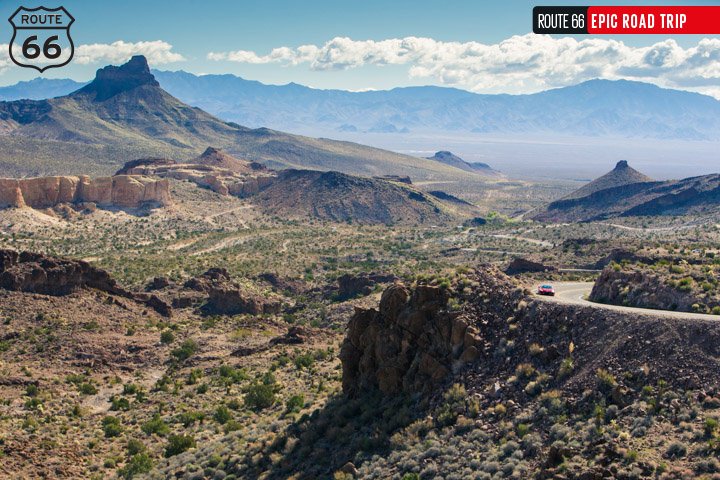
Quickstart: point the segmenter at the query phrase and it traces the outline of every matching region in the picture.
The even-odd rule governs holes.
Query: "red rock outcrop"
[[[68,203],[94,203],[102,207],[138,208],[146,204],[158,204],[164,206],[171,204],[168,180],[132,175],[119,175],[111,177],[101,177],[93,179],[87,176],[63,176],[16,179],[5,178],[0,180],[0,208],[13,207],[47,208]]]

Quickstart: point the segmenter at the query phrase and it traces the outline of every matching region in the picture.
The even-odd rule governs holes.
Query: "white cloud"
[[[443,42],[430,38],[410,37],[395,39],[359,41],[344,37],[336,37],[322,45],[303,45],[296,48],[278,47],[265,56],[252,51],[216,52],[208,54],[208,60],[260,64],[275,63],[287,65],[307,64],[311,69],[318,71],[351,69],[364,66],[407,65],[410,78],[428,78],[447,85],[456,86],[476,91],[504,91],[521,93],[574,84],[593,78],[617,79],[622,78],[652,82],[664,86],[716,93],[720,84],[720,39],[707,38],[688,48],[680,47],[675,40],[669,39],[646,47],[634,47],[617,40],[601,38],[589,38],[578,40],[569,37],[558,38],[542,35],[527,34],[509,38],[495,44],[485,44],[477,42]]]
[[[0,44],[0,75],[11,65],[11,61],[8,54],[9,50],[9,44]]]
[[[146,56],[150,65],[156,65],[182,61],[186,59],[181,55],[172,51],[173,46],[163,41],[143,41],[134,43],[121,41],[117,41],[110,44],[91,44],[81,45],[76,48],[73,62],[84,65],[98,63],[102,64],[113,63],[122,63],[130,59],[134,55],[141,54]],[[9,44],[0,44],[0,74],[4,73],[9,67],[13,66],[8,54]]]
[[[149,64],[154,65],[183,61],[186,59],[181,55],[172,51],[172,45],[163,41],[158,40],[156,41],[143,41],[132,43],[133,42],[118,41],[108,44],[88,44],[78,46],[75,52],[75,57],[73,61],[80,64],[103,63],[121,63],[127,61],[131,56],[141,54],[147,57]]]

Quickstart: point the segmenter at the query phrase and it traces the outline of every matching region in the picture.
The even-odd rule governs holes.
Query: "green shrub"
[[[141,453],[145,452],[147,448],[146,447],[143,442],[137,439],[129,439],[126,446],[128,455],[132,456]]]
[[[175,338],[173,333],[169,330],[168,330],[161,332],[160,340],[162,344],[169,344],[173,342]]]
[[[141,430],[147,435],[156,434],[162,436],[169,434],[169,427],[164,421],[159,414],[155,414],[152,419],[146,422],[141,426]]]
[[[88,395],[94,395],[98,393],[97,389],[93,384],[89,383],[82,383],[78,385],[78,390],[81,394]]]
[[[221,365],[218,370],[219,376],[224,379],[231,383],[239,383],[249,378],[245,370],[237,368],[227,365]]]
[[[286,412],[291,413],[295,413],[300,411],[303,407],[305,403],[304,396],[302,395],[292,395],[286,402]]]
[[[126,411],[130,409],[130,403],[128,399],[123,397],[119,397],[113,396],[111,399],[111,406],[110,410],[115,411]]]
[[[718,427],[718,420],[713,418],[707,418],[704,423],[704,430],[705,434],[707,437],[711,437]]]
[[[171,352],[172,356],[178,361],[182,361],[186,360],[192,356],[197,352],[199,347],[196,341],[191,339],[187,339],[177,348],[173,349]]]
[[[214,420],[220,424],[223,425],[232,419],[232,415],[229,409],[225,406],[221,404],[216,410],[213,416]]]
[[[107,416],[102,419],[102,424],[105,437],[109,438],[118,436],[122,433],[123,429],[118,418],[111,416]]]
[[[610,372],[602,368],[597,370],[596,374],[597,376],[598,388],[604,393],[609,393],[617,386],[617,382],[614,376]]]
[[[191,436],[185,435],[171,435],[168,440],[168,444],[165,450],[165,457],[171,457],[179,454],[196,447],[196,443],[195,439]]]
[[[262,382],[255,381],[250,385],[244,389],[244,405],[251,410],[262,410],[270,407],[275,404],[277,393],[279,389],[272,374],[268,373],[263,376]]]
[[[561,363],[560,367],[558,371],[558,378],[563,379],[570,375],[574,370],[574,360],[570,357],[566,357]]]
[[[149,455],[143,452],[144,453],[139,453],[132,456],[124,467],[118,470],[118,475],[123,478],[130,479],[137,475],[147,473],[151,471],[153,467],[153,462]]]
[[[189,412],[185,412],[178,415],[178,420],[186,428],[192,425],[196,422],[201,422],[205,420],[205,415],[203,412],[195,411],[191,411]]]
[[[306,352],[299,355],[294,358],[294,364],[298,370],[311,368],[315,362],[314,355],[310,352]]]

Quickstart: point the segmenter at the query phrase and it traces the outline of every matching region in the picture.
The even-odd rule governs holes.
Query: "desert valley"
[[[434,154],[415,156],[349,142],[245,126],[223,116],[216,97],[190,90],[197,102],[185,103],[162,88],[181,75],[154,74],[142,55],[122,65],[103,67],[88,84],[64,83],[57,97],[0,101],[0,474],[3,478],[356,479],[680,479],[720,477],[720,171],[671,180],[651,178],[629,159],[607,159],[606,173],[591,180],[509,175],[492,162],[467,161],[439,143]],[[332,128],[359,135],[384,123],[382,109],[360,110],[353,125],[316,109],[346,108],[358,97],[324,94],[311,110]],[[691,128],[671,127],[672,112],[665,115],[666,132],[710,140],[716,135],[718,100],[694,99],[712,107],[707,117],[693,112]],[[483,107],[513,135],[526,123],[508,121],[499,99],[484,99]],[[523,102],[546,102],[549,94],[505,100],[519,112]],[[414,129],[439,120],[418,109]],[[546,112],[533,125],[565,121]],[[476,129],[491,128],[491,121],[477,113]],[[584,127],[574,116],[557,128]],[[552,286],[553,296],[538,296],[538,285]],[[242,96],[227,108],[235,111],[250,100]],[[196,104],[216,105],[215,117]],[[618,121],[613,135],[629,127]],[[273,109],[287,101],[277,94]]]

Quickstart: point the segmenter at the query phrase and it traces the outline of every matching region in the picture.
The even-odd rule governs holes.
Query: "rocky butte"
[[[163,206],[171,204],[168,179],[155,179],[144,176],[130,175],[119,175],[111,177],[101,177],[93,179],[87,176],[80,176],[61,176],[18,179],[8,178],[0,178],[0,208],[15,207],[47,208],[66,203],[94,203],[101,207],[136,208],[153,204]]]

